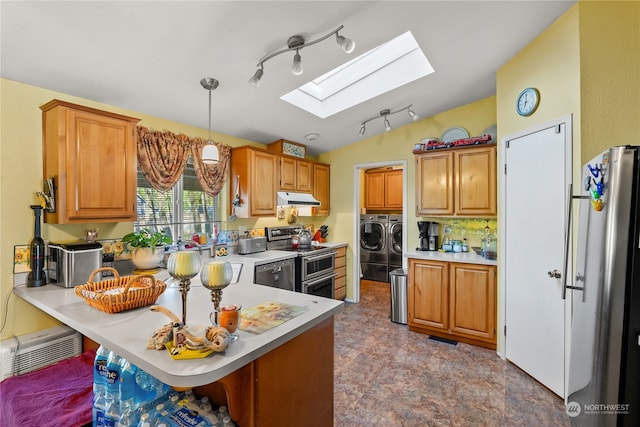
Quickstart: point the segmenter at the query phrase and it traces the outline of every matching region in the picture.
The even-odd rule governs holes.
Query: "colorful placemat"
[[[246,309],[242,308],[240,329],[244,331],[257,335],[262,333],[282,324],[287,321],[294,318],[307,311],[309,307],[291,305],[274,301],[269,301]]]

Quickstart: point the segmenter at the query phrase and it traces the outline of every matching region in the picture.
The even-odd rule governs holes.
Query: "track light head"
[[[419,117],[409,106],[408,110],[408,114],[414,122],[418,120],[419,118]]]
[[[362,137],[365,133],[366,131],[365,124],[363,123],[360,130],[358,134],[358,136]]]
[[[262,65],[257,69],[255,73],[248,82],[255,87],[259,87],[261,79],[263,75],[264,74]]]
[[[387,118],[385,117],[384,121],[385,131],[387,131],[387,132],[391,130],[392,130],[391,126]]]
[[[344,52],[348,54],[353,52],[355,49],[356,44],[355,43],[352,39],[346,38],[336,33],[336,42],[341,46],[344,51]]]
[[[301,61],[301,57],[298,50],[296,50],[296,54],[294,56],[293,62],[291,70],[294,75],[299,75],[303,74],[303,69]]]

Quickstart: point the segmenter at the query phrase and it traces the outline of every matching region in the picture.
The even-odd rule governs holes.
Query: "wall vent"
[[[0,341],[1,376],[0,380],[16,375],[20,375],[81,354],[82,350],[82,338],[79,333],[64,325]]]

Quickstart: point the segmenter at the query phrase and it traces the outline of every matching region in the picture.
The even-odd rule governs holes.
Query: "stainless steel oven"
[[[292,246],[292,237],[299,233],[301,226],[285,226],[281,227],[266,227],[265,234],[267,238],[267,249],[272,250],[284,250],[297,252],[298,255],[295,260],[295,291],[330,298],[334,298],[335,272],[335,258],[336,252],[333,248],[318,246],[312,246],[309,248],[300,248],[294,249]]]
[[[317,248],[309,251],[301,252],[296,260],[296,291],[309,294],[333,298],[334,294],[335,270],[335,258],[336,252],[329,248]]]
[[[331,274],[312,280],[300,283],[300,288],[299,292],[334,299],[335,279],[336,273],[331,273]]]

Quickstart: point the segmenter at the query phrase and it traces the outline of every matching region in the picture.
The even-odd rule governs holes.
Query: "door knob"
[[[550,278],[561,278],[562,276],[562,274],[556,269],[552,270],[554,271],[548,271],[548,273],[547,273]]]

